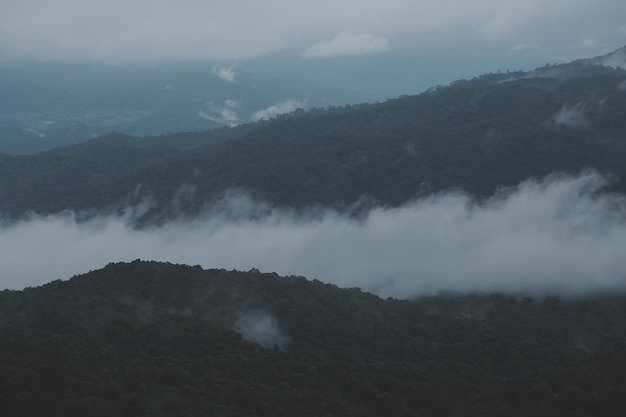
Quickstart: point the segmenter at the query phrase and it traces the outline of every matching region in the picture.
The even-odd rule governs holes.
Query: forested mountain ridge
[[[284,277],[252,271],[246,273],[152,262],[135,261],[127,264],[114,264],[65,281],[55,281],[41,287],[0,293],[0,385],[0,411],[5,415],[140,415],[197,415],[203,413],[235,415],[423,415],[432,416],[469,415],[571,415],[607,415],[624,411],[623,396],[626,378],[623,365],[626,328],[624,295],[565,300],[554,297],[535,299],[498,295],[443,295],[412,300],[381,299],[356,289],[344,289],[299,277]],[[590,376],[611,369],[610,379]]]
[[[239,189],[271,204],[292,207],[321,206],[343,208],[360,201],[396,206],[417,196],[456,188],[480,197],[490,196],[501,187],[512,186],[531,177],[540,178],[555,172],[575,174],[590,168],[622,180],[625,173],[626,133],[626,70],[590,64],[573,63],[544,70],[570,75],[559,77],[493,74],[381,103],[293,113],[270,121],[228,129],[136,139],[113,135],[75,146],[28,156],[2,156],[0,184],[0,211],[11,218],[27,212],[52,213],[67,209],[82,211],[116,209],[150,200],[151,207],[144,219],[166,219],[179,215],[195,216],[230,189]]]

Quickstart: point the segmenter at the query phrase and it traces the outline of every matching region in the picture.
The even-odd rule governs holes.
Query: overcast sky
[[[119,64],[216,60],[242,65],[256,59],[289,58],[293,72],[309,66],[316,68],[331,67],[346,57],[368,57],[366,64],[388,76],[400,75],[380,63],[386,61],[396,67],[404,62],[414,71],[423,65],[430,73],[446,63],[466,66],[472,72],[485,68],[500,69],[516,69],[524,63],[530,66],[607,53],[626,44],[626,2],[621,0],[421,0],[244,0],[1,0],[0,5],[0,60],[20,59],[88,61]],[[442,76],[455,77],[458,71]]]

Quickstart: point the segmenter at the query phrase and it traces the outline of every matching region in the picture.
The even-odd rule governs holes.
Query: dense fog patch
[[[539,182],[527,181],[515,189],[479,203],[460,193],[440,194],[417,200],[398,208],[376,208],[356,219],[331,210],[301,214],[273,208],[236,193],[231,194],[196,220],[171,222],[159,227],[138,230],[132,227],[132,216],[120,217],[104,216],[80,223],[72,213],[32,217],[28,220],[3,225],[0,229],[1,288],[23,288],[99,268],[110,262],[150,259],[220,268],[246,270],[254,268],[286,275],[295,274],[374,292],[382,296],[406,297],[442,289],[465,291],[503,291],[572,294],[625,288],[626,281],[626,201],[624,197],[597,193],[607,182],[597,174],[587,173],[576,177],[552,177]]]

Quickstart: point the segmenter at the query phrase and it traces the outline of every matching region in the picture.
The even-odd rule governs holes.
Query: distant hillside
[[[0,167],[0,211],[14,218],[28,211],[51,213],[66,209],[85,210],[113,210],[150,200],[151,208],[143,220],[167,219],[178,215],[195,216],[230,189],[242,190],[271,204],[290,207],[321,206],[339,208],[351,207],[355,202],[396,206],[418,196],[457,188],[481,198],[532,177],[543,177],[555,172],[574,174],[589,168],[617,178],[616,189],[624,189],[626,150],[626,70],[576,62],[525,74],[490,74],[382,103],[297,112],[265,122],[228,129],[136,139],[112,135],[79,145],[36,155],[13,157],[3,155]]]
[[[623,399],[626,378],[623,343],[626,338],[626,303],[623,295],[570,300],[518,298],[500,295],[444,295],[407,301],[384,300],[356,289],[344,289],[299,277],[282,277],[253,270],[248,273],[137,261],[127,264],[112,264],[64,282],[56,281],[42,287],[0,292],[0,412],[6,416],[39,415],[58,416],[81,415],[249,415],[434,416],[571,415],[619,415],[625,411]]]
[[[223,68],[206,64],[143,66],[110,66],[81,64],[39,63],[0,64],[0,152],[16,154],[32,153],[86,141],[94,137],[113,132],[139,136],[162,134],[181,131],[197,131],[247,123],[298,109],[374,101],[382,96],[362,92],[318,87],[299,80],[265,78],[235,67]]]

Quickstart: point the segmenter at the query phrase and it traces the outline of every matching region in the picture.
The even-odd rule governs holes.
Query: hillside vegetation
[[[442,295],[411,300],[382,299],[354,288],[344,289],[299,277],[284,277],[252,271],[247,273],[159,263],[137,261],[127,264],[114,264],[64,282],[56,281],[41,287],[0,293],[0,413],[14,416],[133,415],[242,415],[443,416],[618,415],[625,411],[623,399],[626,388],[624,340],[626,336],[626,300],[622,294],[565,300],[554,297],[535,299],[499,295]]]
[[[29,156],[2,156],[0,166],[0,211],[12,218],[27,212],[52,213],[67,209],[82,211],[97,209],[113,211],[148,200],[152,205],[143,220],[162,220],[182,215],[195,216],[229,190],[237,188],[274,205],[293,207],[322,206],[345,209],[358,201],[395,207],[417,196],[457,188],[479,197],[491,196],[498,188],[512,186],[531,177],[541,178],[555,172],[574,174],[588,168],[617,177],[616,189],[624,189],[626,150],[626,118],[622,117],[626,102],[626,71],[586,65],[577,78],[549,78],[521,73],[493,74],[377,104],[297,112],[266,122],[234,128],[138,139],[113,134],[84,144]]]
[[[357,288],[343,288],[302,277],[151,262],[112,263],[103,268],[38,287],[0,291],[0,416],[611,416],[626,415],[626,293],[604,293],[598,288],[622,288],[623,198],[602,198],[599,193],[626,193],[626,70],[597,65],[601,57],[527,72],[490,74],[381,103],[298,111],[265,121],[230,128],[144,137],[111,134],[77,145],[24,156],[0,155],[0,215],[5,235],[6,282],[20,282],[21,265],[37,261],[45,267],[27,270],[29,282],[47,282],[56,265],[101,265],[113,259],[133,259],[138,248],[162,258],[194,250],[199,263],[218,261],[222,267],[234,258],[283,265],[305,259],[318,266],[320,279],[361,285],[394,277],[396,264],[407,281],[431,280],[437,288],[452,282],[484,281],[490,284],[519,280],[527,293],[439,293],[409,299],[381,298]],[[411,226],[393,209],[418,198],[456,189],[480,201],[531,178],[581,173],[593,169],[612,181],[589,175],[556,195],[557,204],[537,195],[541,187],[552,193],[550,180],[520,189],[519,198],[504,201],[504,216],[492,201],[474,210],[460,208],[450,217],[439,204],[423,205],[433,212]],[[597,291],[562,299],[545,290],[556,277],[559,283]],[[253,206],[248,224],[223,199],[250,195],[233,201]],[[333,264],[358,263],[355,276],[343,276]],[[314,221],[298,230],[298,220],[317,216],[326,224],[322,231]],[[263,247],[262,256],[251,259],[245,246]],[[472,200],[454,195],[455,207],[474,204]],[[374,222],[358,210],[384,213]],[[346,234],[342,231],[375,229],[375,233]],[[75,215],[36,216],[63,212],[71,209]],[[295,233],[273,233],[277,225]],[[284,251],[282,244],[303,250]],[[158,251],[148,250],[156,238]],[[340,227],[347,218],[351,228]]]

